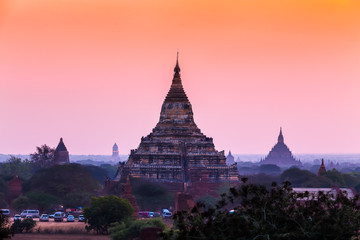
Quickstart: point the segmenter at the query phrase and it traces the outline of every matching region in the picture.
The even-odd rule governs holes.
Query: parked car
[[[22,218],[24,218],[29,215],[30,215],[34,218],[39,218],[39,210],[25,210],[20,214]]]
[[[235,210],[231,210],[230,209],[229,214],[234,214],[235,212]]]
[[[153,217],[160,217],[162,215],[158,212],[154,212]]]
[[[68,215],[67,218],[67,222],[74,222],[75,220],[74,216],[72,215]]]
[[[145,211],[140,211],[139,213],[139,217],[142,218],[149,218],[149,212]]]
[[[32,215],[28,215],[24,217],[26,218],[24,219],[29,219],[33,220],[33,216]]]
[[[163,214],[163,218],[171,218],[172,217],[172,213],[170,212],[164,212]]]
[[[54,216],[55,212],[54,214],[50,214],[49,217],[50,218],[54,218]]]
[[[149,217],[152,218],[153,218],[154,214],[154,212],[148,212]]]
[[[2,214],[4,216],[9,217],[10,215],[10,210],[8,209],[0,209],[0,214]]]
[[[18,214],[14,215],[14,216],[13,220],[16,221],[21,221],[21,216]]]
[[[83,215],[79,215],[78,220],[80,222],[85,222],[85,219]]]
[[[62,222],[63,220],[63,213],[61,212],[56,212],[54,215],[54,221],[57,222]]]
[[[49,221],[49,217],[48,214],[42,214],[39,219],[40,222],[48,222]]]
[[[165,212],[166,213],[171,212],[167,209],[162,209],[162,214],[163,216]]]

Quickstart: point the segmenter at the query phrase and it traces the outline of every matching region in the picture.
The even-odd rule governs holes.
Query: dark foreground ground
[[[18,234],[11,238],[11,240],[59,240],[63,239],[72,240],[110,240],[109,236],[94,235],[84,234],[45,234],[30,233],[26,234]]]
[[[37,224],[32,233],[27,233],[17,234],[10,239],[13,240],[43,240],[47,239],[52,240],[52,239],[57,240],[63,239],[78,240],[110,240],[109,236],[99,235],[87,233],[85,229],[85,222],[54,222],[52,218],[49,222],[40,222],[36,219]],[[12,219],[10,222],[12,223]]]

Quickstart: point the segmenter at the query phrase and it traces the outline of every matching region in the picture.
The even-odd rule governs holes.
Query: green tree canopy
[[[89,205],[91,201],[91,194],[88,192],[71,192],[67,194],[66,194],[63,199],[63,205],[67,208],[76,208],[81,206],[81,207],[85,206],[89,206]]]
[[[317,196],[306,193],[297,193],[291,190],[289,182],[285,182],[281,187],[274,182],[270,190],[261,185],[244,184],[237,188],[232,188],[229,195],[224,195],[215,208],[206,210],[206,206],[198,204],[189,212],[179,212],[174,217],[174,229],[163,234],[164,239],[195,239],[212,240],[233,239],[246,240],[250,239],[265,240],[271,239],[278,240],[295,240],[314,239],[331,240],[358,239],[360,226],[360,217],[359,196],[349,200],[344,194],[339,193],[336,197],[329,193],[318,192]],[[230,212],[231,208],[235,210]]]
[[[324,176],[318,176],[306,170],[302,170],[295,167],[293,167],[283,172],[280,177],[280,181],[282,182],[287,181],[291,182],[294,187],[333,187],[334,185],[332,181]]]
[[[39,147],[36,147],[36,152],[35,152],[32,154],[30,154],[30,158],[33,165],[36,169],[38,169],[50,167],[54,165],[54,160],[55,148],[51,148],[45,144]]]
[[[12,207],[16,210],[19,211],[21,211],[25,209],[29,209],[27,208],[31,206],[31,204],[30,199],[27,197],[23,195],[20,195],[19,197],[15,199],[12,203]]]
[[[69,193],[74,192],[94,192],[99,186],[98,184],[87,170],[84,169],[80,164],[76,164],[72,163],[72,164],[57,165],[50,168],[42,169],[36,172],[31,179],[27,182],[24,191],[39,191],[46,192],[53,195],[58,197],[62,197]]]
[[[137,203],[141,209],[145,209],[151,211],[156,211],[162,208],[167,208],[174,205],[174,195],[171,193],[164,187],[158,184],[149,182],[145,182],[141,180],[137,181],[133,181],[133,192],[136,198]]]
[[[35,207],[41,211],[39,212],[43,212],[48,209],[55,205],[59,204],[59,199],[53,195],[52,195],[48,193],[36,191],[34,191],[26,194],[27,198],[29,199],[30,205]]]
[[[115,175],[118,168],[118,165],[104,164],[102,164],[99,166],[107,171],[107,175],[111,178],[113,178]]]
[[[66,206],[87,206],[83,204],[89,203],[90,196],[96,195],[98,190],[101,188],[101,184],[95,180],[89,172],[88,172],[81,164],[70,164],[58,165],[48,168],[44,168],[37,171],[30,180],[24,183],[24,190],[26,194],[30,192],[43,192],[55,196],[60,202]],[[88,199],[80,199],[85,196]],[[74,202],[70,203],[72,199]]]
[[[294,187],[324,187],[328,188],[334,186],[350,188],[352,187],[360,190],[360,176],[357,172],[349,173],[342,173],[334,169],[327,171],[324,175],[318,176],[306,170],[302,170],[297,168],[290,168],[282,173],[280,177],[280,181],[284,182],[285,181],[290,181]]]
[[[8,160],[0,165],[0,175],[2,175],[4,179],[8,180],[12,179],[17,174],[19,178],[23,180],[28,180],[32,175],[33,171],[33,167],[30,161],[26,159],[24,160],[21,159],[14,156],[11,156]]]
[[[105,180],[106,174],[107,176],[107,171],[104,169],[100,167],[92,165],[83,165],[83,168],[91,174],[93,178],[97,180],[97,181],[102,183],[103,184]]]
[[[281,168],[278,166],[274,164],[262,164],[264,165],[260,165],[259,170],[262,173],[273,175],[279,175],[281,172]]]
[[[4,180],[3,180],[0,175],[0,208],[6,208],[7,206],[7,204],[5,200],[7,193],[7,185]]]
[[[134,210],[129,201],[125,199],[115,196],[106,196],[102,197],[92,197],[90,206],[84,209],[84,214],[87,224],[86,228],[88,231],[93,230],[100,234],[108,234],[108,229],[113,223],[120,222],[127,220],[132,214]]]
[[[162,230],[165,230],[166,226],[166,224],[159,218],[153,218],[155,219],[143,220],[139,220],[127,221],[119,223],[117,223],[112,227],[109,229],[111,238],[113,240],[124,240],[135,239],[139,239],[142,230],[146,228],[152,227],[156,227]]]

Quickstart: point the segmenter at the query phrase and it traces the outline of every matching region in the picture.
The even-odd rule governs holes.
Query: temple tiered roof
[[[62,164],[69,163],[69,152],[68,152],[66,147],[63,141],[63,138],[60,138],[60,141],[57,147],[56,148],[54,155],[54,160],[55,164]]]
[[[280,127],[280,132],[278,137],[278,141],[266,157],[266,158],[260,161],[260,164],[274,164],[280,167],[303,166],[302,165],[300,161],[295,159],[287,146],[284,142],[284,138],[282,133],[282,129]]]
[[[56,151],[67,151],[67,149],[63,141],[63,138],[60,138],[60,141],[57,147],[56,146]]]
[[[173,79],[170,89],[162,105],[159,121],[153,130],[149,135],[142,137],[138,148],[131,151],[129,158],[124,167],[118,173],[115,179],[120,179],[121,175],[127,176],[129,174],[134,177],[145,178],[157,181],[184,182],[193,181],[191,182],[202,181],[238,181],[238,175],[236,165],[230,166],[226,166],[226,159],[223,151],[220,152],[216,150],[212,139],[205,136],[197,126],[194,121],[192,106],[185,93],[180,75],[180,70],[178,58],[177,59]]]

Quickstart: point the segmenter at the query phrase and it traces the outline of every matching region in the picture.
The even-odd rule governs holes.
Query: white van
[[[20,214],[22,218],[24,218],[29,215],[30,216],[32,216],[34,218],[39,218],[39,210],[25,210]]]
[[[0,215],[1,213],[4,217],[5,216],[9,217],[10,215],[10,210],[8,209],[0,209]]]

